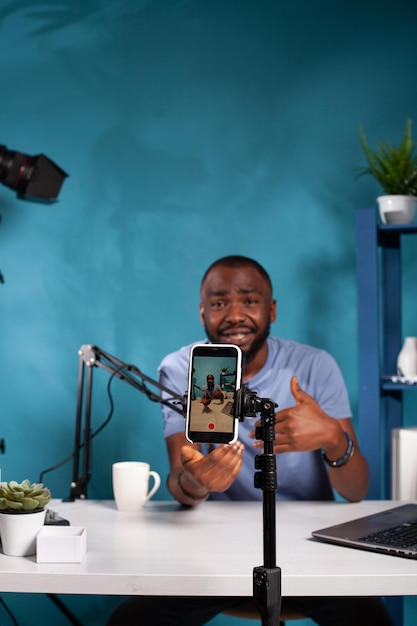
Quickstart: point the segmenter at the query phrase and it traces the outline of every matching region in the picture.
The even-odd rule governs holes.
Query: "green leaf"
[[[23,510],[30,511],[41,507],[38,500],[34,498],[23,498],[22,503]]]
[[[412,138],[412,119],[407,119],[402,141],[398,147],[392,146],[384,141],[377,141],[375,150],[370,148],[365,135],[363,128],[359,125],[359,136],[362,148],[368,165],[358,169],[358,176],[365,174],[371,174],[378,182],[387,194],[417,195],[417,145]]]
[[[1,499],[3,503],[4,503],[7,505],[3,508],[7,509],[12,510],[22,510],[23,508],[23,506],[21,502],[17,502],[7,499]]]
[[[8,509],[14,511],[31,511],[37,509],[42,509],[51,499],[51,495],[50,490],[44,487],[42,483],[35,483],[31,484],[29,480],[26,479],[20,483],[14,481],[0,483],[0,510],[4,510]]]

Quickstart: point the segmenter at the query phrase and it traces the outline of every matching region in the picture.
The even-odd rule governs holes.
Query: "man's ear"
[[[274,299],[272,299],[270,305],[270,323],[272,323],[276,321],[277,313],[277,307],[276,300]]]
[[[199,307],[200,309],[200,320],[203,327],[205,326],[204,319],[204,307],[203,303],[200,303]]]

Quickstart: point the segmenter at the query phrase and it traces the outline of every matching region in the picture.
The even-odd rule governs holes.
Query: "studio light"
[[[16,191],[18,198],[28,200],[48,203],[56,201],[64,180],[68,175],[52,161],[42,154],[31,156],[15,151],[8,150],[6,146],[0,144],[0,183]]]

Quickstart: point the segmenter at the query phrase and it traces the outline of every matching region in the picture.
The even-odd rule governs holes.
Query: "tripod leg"
[[[277,626],[280,617],[281,607],[281,571],[279,567],[270,568],[260,567],[256,567],[253,571],[253,594],[256,606],[261,615],[262,622],[262,626]]]

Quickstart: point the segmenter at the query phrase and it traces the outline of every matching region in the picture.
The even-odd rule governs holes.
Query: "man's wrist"
[[[326,464],[330,467],[336,468],[341,467],[347,464],[352,457],[355,450],[353,441],[349,433],[345,431],[344,434],[346,438],[347,442],[347,447],[346,451],[343,456],[333,461],[328,459],[324,450],[322,450],[322,457]]]
[[[198,501],[202,501],[208,498],[210,492],[203,487],[202,488],[204,491],[199,492],[193,488],[189,487],[189,485],[184,485],[184,470],[181,470],[177,476],[177,483],[182,494],[188,498],[196,502]]]

